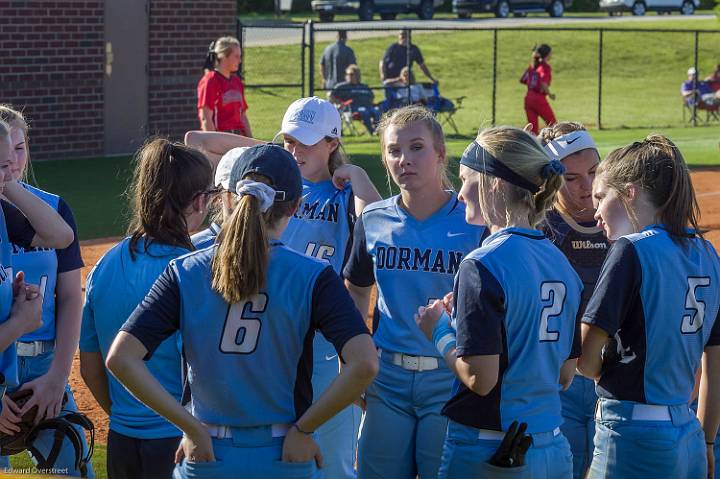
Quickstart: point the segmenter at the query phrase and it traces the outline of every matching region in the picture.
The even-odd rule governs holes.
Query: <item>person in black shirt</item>
[[[379,65],[381,80],[384,84],[396,83],[401,81],[400,76],[402,69],[407,66],[408,33],[407,30],[403,30],[399,33],[397,43],[391,44],[387,49]],[[425,64],[423,56],[419,48],[414,44],[410,44],[410,68],[416,62],[425,75],[429,78],[431,82],[437,83],[436,79],[432,76],[429,70]]]

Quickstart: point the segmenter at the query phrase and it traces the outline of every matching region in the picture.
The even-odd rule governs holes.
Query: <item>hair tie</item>
[[[566,170],[565,166],[557,159],[552,159],[551,161],[543,166],[541,172],[541,176],[546,179],[553,175],[560,176],[564,174]]]
[[[276,196],[276,191],[267,184],[250,180],[241,180],[237,182],[235,190],[239,196],[248,195],[256,197],[260,203],[260,210],[264,213],[268,211],[273,204]]]

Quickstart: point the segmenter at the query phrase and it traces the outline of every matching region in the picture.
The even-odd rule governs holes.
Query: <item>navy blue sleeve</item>
[[[36,234],[35,230],[23,213],[8,201],[0,199],[0,205],[2,209],[10,242],[24,248],[30,248],[32,241]]]
[[[180,293],[176,275],[171,263],[157,279],[146,296],[119,330],[129,333],[138,339],[148,351],[145,360],[149,360],[156,348],[168,337],[177,331],[180,327]]]
[[[583,311],[582,307],[579,307],[576,316],[575,321],[575,325],[573,333],[573,339],[570,354],[567,359],[576,359],[580,357],[582,352],[581,341],[581,325],[582,321]]]
[[[716,346],[720,345],[720,311],[719,309],[718,314],[711,331],[710,337],[706,345],[709,346]]]
[[[422,54],[419,48],[414,44],[413,43],[411,50],[411,58],[419,64],[423,64],[424,63],[424,59]]]
[[[597,283],[583,315],[582,322],[599,327],[612,337],[620,327],[634,305],[639,299],[642,276],[642,268],[637,254],[632,242],[625,238],[621,238],[612,245],[602,266]]]
[[[479,262],[474,260],[465,260],[460,263],[455,286],[454,295],[456,313],[457,343],[456,351],[458,357],[501,354],[503,350],[503,335],[502,326],[505,313],[504,302],[504,292],[494,276]]]
[[[60,197],[57,211],[67,224],[72,228],[74,235],[73,242],[67,247],[63,249],[57,249],[56,254],[58,263],[57,268],[57,274],[75,270],[84,266],[81,254],[78,237],[76,223],[72,212],[68,204]]]
[[[367,287],[371,286],[375,283],[373,259],[367,250],[367,245],[363,219],[365,215],[361,215],[357,220],[354,226],[353,237],[353,242],[343,272],[343,277],[355,285],[361,287]]]
[[[361,314],[357,309],[350,295],[339,277],[329,265],[320,273],[313,288],[311,322],[314,328],[320,330],[325,338],[332,343],[339,355],[346,342],[356,336],[363,334],[370,334]]]

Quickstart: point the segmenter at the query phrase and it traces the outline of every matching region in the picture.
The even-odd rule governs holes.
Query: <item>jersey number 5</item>
[[[564,302],[566,295],[566,287],[564,283],[560,282],[544,282],[541,286],[541,301],[550,303],[542,308],[539,332],[539,342],[555,342],[559,340],[560,333],[556,330],[549,330],[549,319],[556,317],[561,314],[564,306]]]
[[[696,297],[697,288],[706,287],[710,285],[710,277],[687,277],[688,287],[685,300],[685,309],[691,312],[684,315],[682,319],[681,330],[682,334],[693,334],[700,330],[703,326],[705,314],[705,303]]]
[[[222,353],[237,354],[249,354],[254,352],[256,348],[261,328],[261,321],[253,317],[247,317],[249,313],[258,314],[265,312],[267,306],[268,296],[264,293],[260,293],[250,297],[249,301],[239,302],[234,304],[229,307],[220,344],[220,349]]]

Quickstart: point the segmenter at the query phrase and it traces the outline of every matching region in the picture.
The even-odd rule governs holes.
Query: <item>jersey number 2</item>
[[[267,306],[268,296],[264,293],[260,293],[250,297],[248,301],[244,301],[233,304],[229,307],[220,344],[220,349],[222,353],[237,354],[249,354],[254,352],[256,348],[261,328],[261,321],[253,317],[246,317],[248,313],[259,314],[265,312]]]
[[[691,312],[684,315],[682,319],[681,330],[682,334],[693,334],[700,330],[703,326],[705,314],[705,303],[696,297],[697,288],[710,286],[710,277],[687,277],[688,287],[685,300],[685,309]]]
[[[556,317],[561,314],[564,306],[564,302],[566,295],[566,287],[564,283],[560,282],[544,282],[541,286],[541,301],[550,303],[543,307],[541,315],[539,334],[539,342],[555,342],[559,340],[560,333],[556,330],[549,330],[549,322],[550,318]]]

